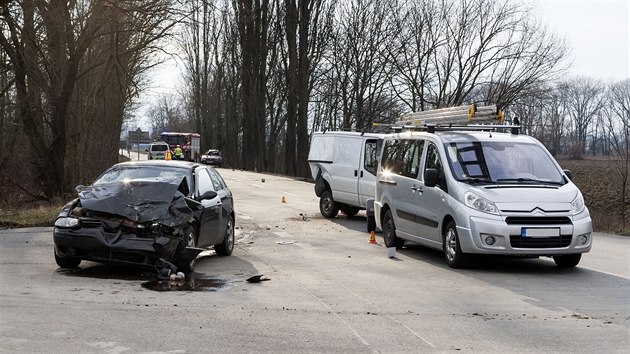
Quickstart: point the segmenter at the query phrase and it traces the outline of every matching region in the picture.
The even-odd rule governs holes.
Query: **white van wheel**
[[[450,221],[447,226],[444,234],[443,243],[443,248],[445,259],[448,265],[453,268],[464,268],[468,265],[470,256],[462,253],[456,227],[455,221]]]
[[[327,190],[322,193],[320,200],[320,204],[319,202],[320,210],[321,214],[326,218],[334,218],[338,213],[339,209],[333,198],[331,190]]]
[[[396,229],[394,221],[391,210],[387,210],[384,216],[383,221],[383,236],[384,242],[387,247],[396,247],[398,250],[404,246],[405,240],[400,238],[396,236]]]

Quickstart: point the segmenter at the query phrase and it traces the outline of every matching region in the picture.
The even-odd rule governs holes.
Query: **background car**
[[[164,160],[165,158],[166,152],[169,151],[169,145],[164,142],[159,142],[155,143],[152,143],[147,150],[148,154],[148,159],[150,160],[155,159],[159,159]]]
[[[203,250],[198,247],[213,247],[218,255],[231,255],[235,244],[234,227],[235,218],[232,194],[225,182],[214,168],[196,163],[177,161],[137,161],[117,164],[108,169],[90,186],[77,186],[78,198],[68,203],[58,215],[53,232],[55,260],[61,268],[75,268],[84,260],[106,263],[122,264],[153,268],[159,265],[176,266],[179,271],[190,272],[194,269],[196,256]]]
[[[214,165],[220,167],[222,164],[222,158],[221,151],[219,150],[214,149],[210,149],[203,154],[201,158],[201,162],[205,164]]]

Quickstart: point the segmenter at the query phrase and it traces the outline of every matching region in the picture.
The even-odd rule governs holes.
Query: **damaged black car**
[[[232,254],[235,241],[234,227],[235,219],[232,194],[222,177],[214,168],[195,163],[176,161],[137,161],[117,164],[108,169],[89,186],[77,186],[78,198],[67,204],[58,215],[53,232],[55,261],[61,268],[75,268],[84,260],[108,264],[128,265],[173,271],[190,272],[194,270],[196,256],[206,247],[213,246],[216,253],[224,256]]]

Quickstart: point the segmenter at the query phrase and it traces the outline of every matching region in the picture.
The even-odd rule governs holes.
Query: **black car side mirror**
[[[198,201],[209,199],[213,199],[218,195],[217,192],[213,191],[206,191],[197,198]]]
[[[425,170],[424,177],[424,182],[425,186],[430,187],[435,187],[438,183],[438,169],[429,168]]]

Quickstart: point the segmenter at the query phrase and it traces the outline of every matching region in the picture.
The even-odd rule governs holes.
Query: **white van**
[[[312,137],[308,160],[312,176],[315,181],[315,193],[320,199],[320,213],[327,218],[334,218],[340,210],[349,217],[356,215],[359,211],[368,207],[368,199],[373,200],[374,196],[377,167],[377,157],[386,134],[351,132],[315,132]],[[368,210],[368,216],[372,215],[368,220],[368,231],[373,231],[375,224],[373,214]]]
[[[570,179],[570,172],[561,168],[552,156],[540,142],[530,136],[484,131],[437,131],[433,132],[401,132],[386,139],[383,147],[375,198],[375,214],[377,226],[382,229],[385,244],[389,247],[402,247],[407,240],[443,251],[447,264],[455,268],[465,267],[473,254],[508,255],[531,257],[551,256],[559,267],[574,267],[580,262],[581,254],[591,250],[592,234],[592,222],[581,193]]]
[[[148,158],[149,160],[160,159],[165,159],[166,152],[169,151],[169,145],[164,142],[157,142],[149,145],[149,147],[147,150],[148,154]]]

